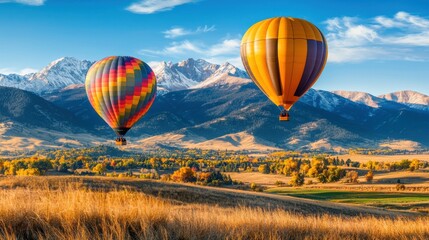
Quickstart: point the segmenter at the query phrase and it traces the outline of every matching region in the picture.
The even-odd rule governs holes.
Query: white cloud
[[[380,58],[380,56],[384,56],[388,54],[387,52],[380,48],[360,47],[333,47],[329,49],[329,61],[334,62],[359,62],[365,60],[374,60]]]
[[[182,54],[191,52],[198,53],[203,53],[203,50],[194,43],[191,42],[187,40],[184,41],[179,43],[174,43],[170,46],[165,48],[164,50],[166,54]]]
[[[410,23],[410,24],[418,27],[425,28],[425,29],[429,27],[429,20],[422,18],[418,16],[414,16],[408,13],[404,12],[399,12],[395,15],[394,19],[398,21],[406,23]]]
[[[162,11],[167,11],[172,9],[177,6],[193,2],[196,2],[196,0],[142,0],[140,1],[132,4],[128,7],[126,9],[134,13],[141,14],[150,14]]]
[[[161,62],[159,61],[150,61],[146,63],[152,68],[154,68],[158,66]]]
[[[43,5],[46,1],[47,0],[0,0],[0,3],[7,3],[11,2],[23,4],[28,5],[35,6],[39,6]]]
[[[425,32],[424,32],[416,34],[409,34],[404,36],[387,38],[386,41],[390,41],[391,43],[407,45],[422,46],[429,46],[429,31]]]
[[[429,44],[429,20],[418,16],[415,16],[405,12],[399,12],[391,18],[384,16],[379,16],[369,19],[362,19],[347,17],[329,19],[325,21],[327,32],[326,36],[329,49],[329,61],[334,62],[352,62],[368,60],[396,60],[400,59],[414,61],[428,60]]]
[[[204,32],[202,33],[214,31],[216,30],[214,25],[210,26],[210,27],[206,25],[203,27],[199,26],[196,31],[197,33],[200,32]]]
[[[240,43],[240,39],[226,39],[218,43],[211,46],[208,46],[202,43],[194,42],[188,41],[190,40],[185,40],[181,42],[173,42],[168,46],[161,50],[142,49],[140,52],[143,55],[148,55],[152,56],[157,55],[163,55],[168,56],[173,54],[174,55],[196,53],[208,56],[233,55],[239,53]]]
[[[32,73],[35,73],[39,71],[38,69],[30,68],[23,68],[25,69],[21,69],[18,73],[20,75],[24,75]]]
[[[169,45],[161,50],[143,49],[139,51],[140,54],[146,56],[155,57],[184,58],[191,57],[198,58],[202,58],[212,62],[222,64],[220,63],[229,62],[237,66],[242,66],[239,54],[240,54],[240,39],[234,38],[229,38],[221,41],[217,43],[212,45],[208,45],[200,42],[194,42],[187,40],[179,42],[173,42]]]
[[[182,28],[178,27],[176,28],[172,28],[163,32],[166,39],[167,38],[174,38],[184,36],[191,34],[192,33]]]
[[[25,68],[20,70],[16,70],[11,68],[4,68],[0,69],[0,74],[8,75],[11,74],[25,75],[28,74],[38,72],[38,70],[33,68]]]
[[[240,53],[240,44],[241,40],[239,39],[227,39],[225,40],[224,40],[220,43],[214,45],[209,48],[208,51],[207,51],[210,56],[216,56],[234,53],[235,52]]]
[[[174,38],[201,33],[212,32],[210,31],[215,31],[215,27],[214,25],[209,27],[209,26],[206,25],[202,27],[201,26],[199,27],[195,30],[189,30],[179,27],[173,27],[170,29],[163,32],[166,39],[167,38]]]
[[[403,23],[396,21],[393,19],[387,18],[383,16],[379,16],[375,18],[375,22],[379,24],[383,27],[389,28],[398,27],[403,27],[404,25]]]

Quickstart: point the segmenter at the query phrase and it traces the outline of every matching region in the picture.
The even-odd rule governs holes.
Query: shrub
[[[374,175],[372,170],[368,171],[368,172],[365,176],[367,182],[372,182]]]
[[[263,192],[264,189],[265,188],[259,185],[256,185],[258,184],[252,182],[251,184],[250,182],[250,189],[253,191],[259,192]]]
[[[118,178],[123,178],[127,177],[127,174],[121,173],[119,175],[118,173]]]
[[[357,171],[348,171],[346,174],[346,182],[349,183],[358,183],[358,178],[359,176]]]
[[[268,174],[270,173],[270,169],[268,165],[266,164],[261,164],[258,168],[258,170],[259,172],[264,174]]]
[[[232,182],[233,185],[244,185],[244,183],[242,181],[234,180]]]
[[[406,188],[404,184],[397,184],[396,186],[396,190],[399,191],[404,191]]]
[[[68,172],[68,167],[66,163],[62,163],[57,167],[57,171],[60,172]]]
[[[170,174],[162,174],[160,178],[161,181],[168,181],[172,178],[170,178]]]
[[[275,183],[276,186],[281,187],[285,185],[285,183],[283,181],[277,180]]]
[[[38,176],[42,174],[40,173],[39,169],[35,168],[29,168],[27,169],[18,169],[20,170],[16,171],[16,175],[18,175],[25,176],[23,175],[30,176]]]

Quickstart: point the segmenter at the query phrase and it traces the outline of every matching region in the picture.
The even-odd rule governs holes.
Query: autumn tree
[[[290,158],[284,161],[284,163],[283,174],[287,175],[287,176],[291,174],[291,173],[299,170],[299,165],[297,160]]]
[[[345,172],[344,170],[340,168],[335,166],[336,167],[329,167],[328,169],[324,169],[321,173],[317,175],[318,180],[322,183],[333,182],[335,182],[339,180],[345,176]]]
[[[291,176],[291,180],[289,182],[290,185],[295,186],[302,186],[304,183],[304,174],[302,173],[297,172],[293,172]]]
[[[365,176],[366,181],[368,182],[372,182],[373,180],[374,175],[372,170],[368,171],[368,172]]]
[[[346,182],[353,183],[358,183],[358,178],[359,176],[357,171],[348,171],[346,174]]]
[[[41,175],[39,169],[35,168],[30,168],[26,169],[18,169],[20,170],[16,171],[16,175],[27,176],[37,176]]]
[[[91,170],[94,172],[98,174],[102,174],[106,172],[106,166],[104,164],[100,163],[99,163]]]
[[[181,167],[180,169],[174,172],[171,176],[171,180],[177,182],[194,182],[196,181],[195,172],[189,167]]]
[[[416,159],[413,159],[410,164],[409,169],[410,171],[414,171],[419,169],[420,161]]]
[[[258,170],[259,172],[264,174],[268,174],[270,173],[270,169],[268,165],[266,164],[261,164],[258,168]]]
[[[33,157],[33,160],[32,158],[28,167],[29,168],[34,168],[38,169],[38,172],[42,175],[46,173],[47,171],[48,170],[53,168],[53,166],[50,160],[44,159],[40,159]]]

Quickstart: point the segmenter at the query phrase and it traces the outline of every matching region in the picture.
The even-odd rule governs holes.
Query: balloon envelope
[[[145,63],[137,58],[118,56],[111,56],[94,63],[87,73],[85,84],[86,91],[89,101],[94,109],[100,116],[119,136],[123,136],[150,108],[155,98],[156,94],[157,84],[155,75],[151,68]]]
[[[325,65],[327,57],[327,45],[324,36],[318,28],[306,20],[294,18],[278,17],[276,18],[266,19],[251,26],[242,38],[241,47],[241,56],[243,64],[251,78],[264,94],[275,104],[287,110],[305,93],[309,90],[319,77]]]

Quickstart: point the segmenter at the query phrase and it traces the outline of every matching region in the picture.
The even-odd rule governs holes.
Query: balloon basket
[[[289,121],[290,118],[289,114],[284,115],[282,114],[279,116],[279,120],[282,121]]]
[[[122,146],[127,145],[127,142],[125,138],[120,138],[115,140],[115,144],[118,146]]]

